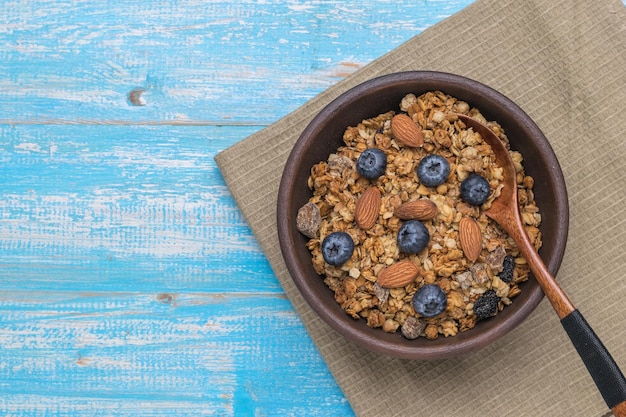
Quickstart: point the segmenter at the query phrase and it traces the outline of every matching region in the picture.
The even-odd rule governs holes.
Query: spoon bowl
[[[493,201],[491,207],[484,213],[502,227],[517,244],[541,288],[554,307],[560,319],[571,313],[575,308],[560,288],[536,251],[526,233],[524,225],[519,212],[517,190],[516,173],[514,165],[506,146],[493,131],[480,122],[468,116],[459,114],[459,118],[467,127],[471,127],[474,131],[480,134],[482,138],[491,148],[499,165],[503,168],[503,187],[499,196]]]

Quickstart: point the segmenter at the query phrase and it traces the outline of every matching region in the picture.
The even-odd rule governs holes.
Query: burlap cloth
[[[492,86],[516,102],[536,121],[551,143],[563,168],[570,199],[570,231],[565,258],[557,276],[562,286],[599,335],[622,369],[626,369],[626,64],[626,11],[620,0],[480,0],[425,31],[341,81],[281,120],[218,154],[215,158],[230,190],[268,258],[278,278],[331,371],[358,416],[384,417],[389,416],[560,416],[601,417],[609,412],[546,299],[523,324],[498,342],[474,354],[451,360],[423,362],[392,359],[360,349],[329,329],[306,304],[292,282],[281,257],[275,223],[277,190],[285,161],[298,136],[312,117],[327,103],[347,89],[377,75],[404,70],[440,70],[464,75]]]

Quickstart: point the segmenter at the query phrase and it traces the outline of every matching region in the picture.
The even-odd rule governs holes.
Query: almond
[[[412,261],[406,260],[397,262],[382,270],[378,275],[377,281],[380,286],[384,288],[393,288],[402,287],[414,281],[419,274],[419,269]]]
[[[419,220],[423,221],[432,219],[438,214],[438,209],[435,203],[427,199],[419,199],[421,200],[412,201],[404,203],[394,210],[394,215],[402,220]]]
[[[413,147],[422,147],[424,143],[423,133],[414,121],[407,115],[402,113],[394,116],[391,121],[391,129],[392,133],[397,140],[406,146]]]
[[[459,238],[463,252],[470,261],[475,262],[478,258],[482,249],[482,235],[479,224],[472,218],[468,217],[461,218],[459,225]]]
[[[354,217],[357,224],[360,228],[366,230],[372,228],[375,224],[380,211],[381,201],[381,194],[377,187],[372,186],[365,190],[357,201],[356,204]]]

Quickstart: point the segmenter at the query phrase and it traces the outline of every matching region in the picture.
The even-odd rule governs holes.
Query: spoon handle
[[[620,369],[597,335],[578,310],[574,310],[568,315],[561,319],[561,323],[581,358],[606,403],[612,410],[614,415],[618,417],[626,417],[626,380]]]
[[[626,379],[613,358],[594,331],[581,314],[574,306],[553,277],[533,247],[525,232],[511,232],[521,235],[516,240],[532,271],[546,296],[559,316],[562,325],[596,385],[606,403],[616,417],[626,417]]]
[[[616,417],[626,417],[626,379],[616,363],[597,335],[560,287],[534,248],[523,228],[515,226],[520,224],[515,216],[516,212],[496,212],[497,219],[517,243],[537,281],[559,317],[562,325],[569,337],[605,401]]]

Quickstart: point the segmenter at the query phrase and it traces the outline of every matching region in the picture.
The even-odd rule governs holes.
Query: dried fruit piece
[[[391,121],[391,130],[394,137],[400,142],[406,146],[413,147],[422,147],[424,143],[423,133],[414,121],[407,115],[402,113],[394,116]]]
[[[503,245],[500,245],[485,257],[485,262],[491,269],[495,273],[502,271],[504,261],[506,257],[506,251]]]
[[[420,336],[421,333],[424,329],[426,325],[423,321],[413,316],[408,316],[401,328],[401,332],[404,337],[411,340],[415,339]]]
[[[472,218],[468,217],[461,218],[459,225],[459,238],[464,255],[471,261],[475,262],[478,258],[482,249],[482,235],[479,224]]]
[[[433,219],[438,214],[438,209],[435,203],[427,199],[421,199],[404,203],[394,210],[394,215],[402,220],[419,220],[423,221]]]
[[[375,224],[380,211],[381,201],[381,194],[377,187],[372,186],[366,189],[359,198],[356,203],[354,217],[357,224],[360,228],[366,230],[372,228]]]
[[[414,281],[419,274],[419,269],[412,261],[406,260],[397,262],[384,269],[379,273],[377,281],[380,286],[384,288],[393,288],[402,287]]]
[[[503,267],[502,271],[497,275],[502,281],[506,283],[510,283],[513,279],[514,275],[515,261],[514,257],[508,254],[504,259],[503,263]]]
[[[316,204],[308,202],[298,210],[296,222],[298,231],[310,238],[315,238],[318,234],[320,226],[322,221],[320,211]]]
[[[375,282],[373,286],[373,291],[374,295],[378,298],[381,305],[387,302],[388,299],[390,294],[390,290],[388,288],[384,288],[377,282]]]
[[[500,300],[496,293],[493,289],[487,291],[475,301],[473,309],[474,313],[478,319],[484,319],[496,315],[498,310],[498,304]]]

